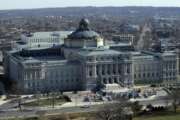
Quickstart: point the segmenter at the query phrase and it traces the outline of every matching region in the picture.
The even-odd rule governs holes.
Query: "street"
[[[103,105],[104,103],[105,102],[97,103],[91,103],[91,104],[88,102],[83,102],[81,103],[67,103],[71,105],[63,106],[55,106],[55,108],[52,108],[52,106],[46,107],[23,107],[21,112],[17,107],[16,109],[12,108],[11,104],[12,105],[17,105],[17,103],[12,103],[4,105],[0,107],[0,119],[4,120],[6,118],[21,117],[21,118],[26,117],[31,117],[38,116],[38,112],[43,111],[47,115],[55,115],[65,113],[73,113],[90,112],[97,111],[99,107]],[[145,99],[139,100],[139,103],[145,106],[151,104],[155,106],[163,106],[170,105],[168,104],[172,101],[166,99],[166,98],[167,97],[164,96],[160,97],[152,99]],[[84,105],[88,105],[87,107],[83,107]]]

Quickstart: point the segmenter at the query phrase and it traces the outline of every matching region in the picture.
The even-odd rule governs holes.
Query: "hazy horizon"
[[[0,6],[0,10],[4,10],[19,9],[28,9],[45,8],[50,8],[67,7],[85,7],[89,6],[94,7],[120,7],[133,6],[137,6],[141,7],[145,6],[154,7],[180,7],[180,0],[170,0],[172,1],[166,0],[157,0],[159,1],[153,0],[103,0],[81,0],[33,0],[29,1],[21,0],[6,0],[4,1],[0,0],[1,2]]]

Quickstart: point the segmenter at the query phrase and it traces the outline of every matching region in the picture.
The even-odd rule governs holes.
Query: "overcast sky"
[[[27,8],[25,9],[34,8],[38,8],[55,7],[60,7],[77,6],[167,6],[180,7],[180,0],[0,0],[0,9],[22,9]]]

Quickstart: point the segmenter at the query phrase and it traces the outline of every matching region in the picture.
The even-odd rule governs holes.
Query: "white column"
[[[124,72],[126,76],[127,74],[127,64],[125,64],[124,67]]]
[[[97,76],[96,71],[96,65],[94,64],[92,68],[92,73],[93,77],[96,77]]]

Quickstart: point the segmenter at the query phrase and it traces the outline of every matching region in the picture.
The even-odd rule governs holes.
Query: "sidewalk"
[[[4,105],[2,104],[9,102],[11,100],[3,100],[6,99],[6,96],[2,95],[4,96],[1,96],[0,101],[0,105]]]
[[[54,108],[51,106],[37,107],[26,107],[23,109],[29,110],[33,109],[44,110],[59,109],[63,108],[78,107],[84,107],[82,106],[87,107],[85,106],[90,107],[92,105],[101,105],[105,103],[103,102],[81,102],[77,103],[73,102],[68,102],[66,103],[65,103],[61,105],[55,105]]]
[[[96,105],[104,104],[104,102],[81,102],[77,103],[73,102],[68,102],[70,103],[65,103],[62,105],[61,106],[62,108],[67,107],[75,107],[80,106],[78,107],[89,105],[87,106]]]

